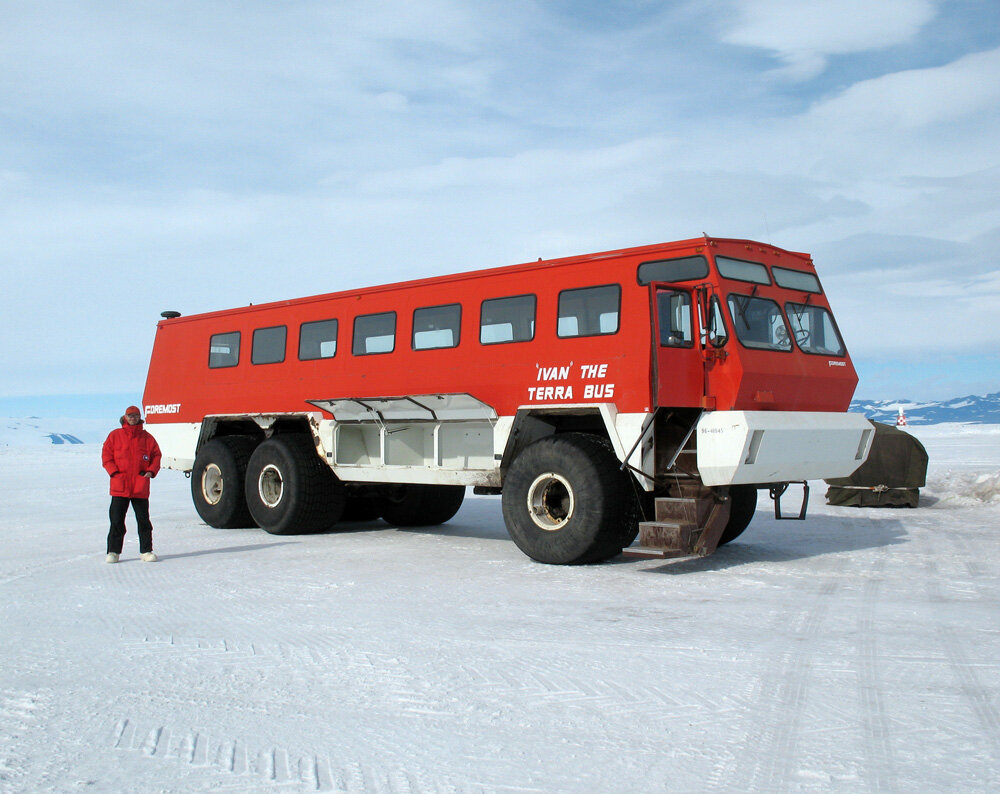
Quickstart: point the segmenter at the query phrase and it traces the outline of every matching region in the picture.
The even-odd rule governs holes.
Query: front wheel
[[[254,526],[244,495],[244,480],[248,462],[257,442],[251,436],[227,436],[213,439],[207,443],[198,451],[191,475],[192,500],[199,515],[209,526],[217,528],[242,528]]]
[[[540,562],[554,564],[578,564],[602,561],[620,553],[623,543],[629,537],[633,518],[633,495],[612,451],[600,438],[580,433],[568,433],[543,438],[526,447],[511,464],[503,484],[502,499],[503,516],[512,539],[525,554]]]
[[[342,513],[346,496],[344,486],[317,454],[310,438],[296,435],[279,436],[264,441],[256,448],[248,464],[245,483],[246,496],[250,513],[260,526],[271,534],[291,534],[321,531],[334,525]]]

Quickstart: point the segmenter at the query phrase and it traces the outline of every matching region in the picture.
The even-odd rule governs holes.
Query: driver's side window
[[[693,347],[691,297],[689,293],[678,290],[658,290],[657,295],[657,300],[659,335],[660,345],[670,347]]]

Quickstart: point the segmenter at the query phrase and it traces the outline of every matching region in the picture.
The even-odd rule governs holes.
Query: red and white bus
[[[326,530],[346,521],[382,518],[393,525],[436,525],[455,515],[468,488],[500,495],[505,523],[512,538],[527,555],[542,562],[568,564],[606,560],[632,544],[642,524],[643,544],[670,553],[707,553],[741,533],[753,515],[758,487],[780,493],[788,483],[848,475],[866,459],[873,429],[863,417],[846,412],[858,380],[810,257],[752,241],[703,238],[470,272],[188,316],[166,311],[158,325],[143,399],[148,427],[159,440],[165,466],[191,474],[194,506],[207,524],[219,527],[255,525],[279,534]]]

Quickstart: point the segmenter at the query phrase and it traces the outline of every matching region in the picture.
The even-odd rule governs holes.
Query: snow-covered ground
[[[568,569],[532,563],[507,539],[496,498],[470,498],[454,520],[442,528],[398,530],[378,521],[338,533],[278,538],[256,530],[212,530],[198,521],[182,474],[167,471],[154,481],[152,507],[159,564],[140,563],[131,515],[123,563],[105,565],[106,481],[96,444],[0,447],[4,499],[0,520],[0,775],[2,792],[195,792],[200,791],[503,792],[996,792],[1000,786],[1000,426],[912,428],[931,453],[929,484],[917,511],[826,507],[823,483],[815,483],[809,521],[776,523],[765,493],[755,522],[740,539],[706,559],[623,561]]]

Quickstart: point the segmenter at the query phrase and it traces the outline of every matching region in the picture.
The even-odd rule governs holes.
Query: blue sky
[[[0,4],[0,333],[0,407],[21,408],[32,395],[132,395],[139,399],[159,311],[173,308],[185,314],[410,278],[696,236],[746,237],[813,254],[862,380],[857,393],[866,398],[934,399],[1000,390],[1000,8],[993,2],[914,0],[703,0],[699,2],[309,2],[36,2]]]

